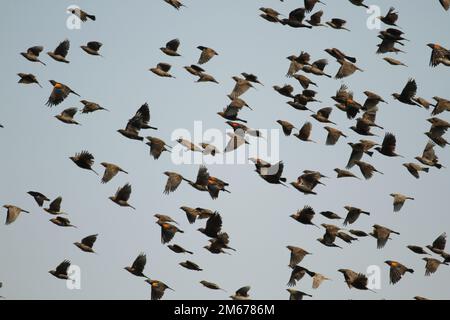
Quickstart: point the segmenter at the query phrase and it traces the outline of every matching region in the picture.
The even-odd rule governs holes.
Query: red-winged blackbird
[[[414,270],[406,267],[402,264],[396,261],[388,260],[384,262],[390,266],[390,282],[391,284],[395,284],[400,281],[402,277],[406,272],[413,273],[414,273]]]
[[[174,291],[174,290],[162,282],[157,280],[152,280],[148,279],[144,281],[148,283],[151,285],[151,300],[160,300],[163,296],[165,292],[166,288],[167,289]],[[170,0],[168,0],[165,0],[166,2]],[[175,1],[173,0],[171,0],[171,1]]]

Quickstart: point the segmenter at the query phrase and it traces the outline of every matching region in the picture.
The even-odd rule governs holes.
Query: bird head
[[[114,196],[110,196],[109,199],[113,201],[115,200]]]
[[[105,162],[103,162],[100,164],[104,167],[107,167],[109,165]]]
[[[405,167],[408,168],[408,164],[407,163],[404,163],[401,165]]]
[[[432,49],[439,49],[440,47],[438,44],[428,43],[427,46]]]

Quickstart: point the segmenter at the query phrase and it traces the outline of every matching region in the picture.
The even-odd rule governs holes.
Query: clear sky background
[[[417,79],[419,96],[429,99],[436,95],[449,99],[449,69],[428,67],[430,50],[425,44],[436,41],[449,48],[449,16],[436,1],[367,1],[381,6],[384,15],[392,4],[400,13],[399,24],[409,40],[403,49],[408,53],[395,56],[410,67],[391,67],[376,54],[377,31],[366,28],[367,12],[345,0],[330,0],[313,10],[324,9],[324,21],[336,17],[347,19],[351,32],[322,28],[299,30],[269,23],[258,16],[260,6],[273,7],[284,14],[304,4],[300,0],[229,1],[185,0],[187,7],[177,11],[162,1],[64,1],[33,1],[17,0],[3,3],[0,37],[2,43],[0,89],[2,95],[0,142],[2,153],[0,171],[0,203],[17,205],[33,213],[21,215],[13,225],[0,227],[0,279],[4,284],[0,294],[11,299],[150,299],[150,286],[124,270],[141,251],[147,254],[146,274],[176,289],[165,294],[166,299],[224,299],[241,286],[251,285],[251,297],[257,299],[287,299],[286,284],[290,275],[288,245],[300,246],[312,253],[300,265],[333,278],[317,290],[311,290],[311,279],[307,276],[295,287],[320,299],[411,299],[415,294],[437,299],[449,299],[450,267],[442,265],[432,277],[424,277],[425,262],[405,247],[410,244],[427,245],[444,231],[450,232],[449,170],[432,168],[417,181],[400,164],[421,154],[426,142],[428,111],[394,102],[390,94],[401,91],[409,77]],[[257,176],[252,165],[208,165],[210,173],[230,183],[231,194],[223,194],[215,201],[185,184],[168,197],[162,194],[166,180],[163,171],[176,171],[191,179],[196,176],[198,165],[174,165],[166,153],[157,162],[149,157],[145,144],[126,139],[117,132],[145,101],[150,103],[152,122],[159,130],[150,134],[169,141],[174,130],[180,128],[192,130],[195,120],[203,120],[203,127],[224,130],[228,127],[217,114],[228,102],[227,95],[235,85],[232,76],[245,72],[256,73],[265,85],[242,96],[255,110],[244,110],[241,114],[253,128],[277,129],[276,119],[284,119],[301,126],[310,115],[286,106],[286,100],[272,89],[272,85],[293,84],[297,93],[301,89],[297,81],[284,77],[290,63],[285,57],[306,50],[314,59],[329,58],[328,72],[334,75],[340,66],[322,50],[336,47],[357,58],[363,73],[358,72],[344,81],[355,94],[355,99],[363,103],[365,89],[377,92],[390,103],[381,105],[377,120],[387,131],[395,133],[398,139],[398,152],[407,159],[390,159],[378,154],[368,161],[385,174],[366,181],[335,179],[334,167],[344,168],[351,151],[347,143],[361,138],[347,128],[354,124],[336,108],[330,116],[349,137],[333,147],[325,146],[326,131],[314,121],[312,137],[319,144],[305,144],[292,137],[280,136],[280,157],[285,163],[285,176],[292,182],[305,169],[319,170],[332,178],[317,188],[319,195],[307,197],[293,189],[270,185]],[[363,216],[351,227],[369,232],[375,222],[400,232],[381,250],[376,250],[376,240],[370,237],[348,245],[337,239],[343,250],[324,247],[315,240],[323,235],[324,230],[295,223],[289,216],[305,205],[311,205],[317,212],[331,210],[345,217],[344,205],[351,205],[371,211],[371,217]],[[179,206],[211,208],[220,212],[236,252],[231,255],[212,255],[203,248],[208,238],[196,231],[205,221],[190,226]],[[59,106],[50,109],[44,105],[51,91],[50,78],[67,84],[85,99],[97,102],[112,111],[76,116],[83,126],[67,126],[53,116],[70,106],[82,107],[78,97],[71,96]],[[363,272],[370,265],[380,265],[382,288],[377,293],[349,290],[337,270],[344,267]],[[96,161],[94,168],[100,172],[102,161],[117,163],[131,174],[120,175],[104,186],[93,173],[78,168],[67,158],[84,149],[93,153]],[[31,190],[41,191],[50,198],[63,197],[63,208],[78,229],[59,228],[48,221],[50,217],[25,193]],[[160,243],[160,227],[154,223],[154,213],[169,214],[178,221],[185,233],[176,235],[173,242],[195,252],[193,256],[177,255]],[[43,55],[47,67],[29,62],[18,54],[35,45],[43,45],[46,52],[54,49],[65,37],[71,40],[70,65],[58,63]],[[221,84],[199,84],[181,67],[197,62],[200,53],[198,45],[212,47],[220,54],[204,66]],[[47,273],[65,259],[81,267],[81,290],[68,290],[64,282]],[[311,76],[319,85],[318,103],[310,104],[314,110],[335,104],[330,98],[343,82],[337,80]],[[84,23],[81,30],[66,29],[66,7],[74,4],[97,16],[97,21]],[[116,206],[107,198],[128,181],[134,186],[130,202],[137,208],[137,212]],[[394,286],[389,285],[387,259],[397,260],[416,270]],[[100,234],[95,248],[99,255],[84,254],[71,243],[93,233]],[[161,79],[149,72],[159,62],[171,62],[176,79]],[[88,56],[78,47],[92,40],[103,42],[103,58]],[[173,38],[179,38],[181,58],[164,56],[158,49]],[[416,197],[395,215],[392,210],[392,191]],[[34,73],[44,87],[17,85],[17,72]],[[203,267],[203,272],[188,271],[177,264],[188,258]],[[200,285],[199,280],[214,281],[229,292],[212,292]],[[449,150],[436,148],[443,165],[450,166]],[[317,214],[315,223],[331,222]],[[379,141],[385,132],[377,129]]]

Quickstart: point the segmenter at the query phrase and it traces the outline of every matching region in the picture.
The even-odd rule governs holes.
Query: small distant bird
[[[348,21],[338,18],[334,18],[330,21],[326,22],[326,24],[335,29],[342,30],[350,31],[350,30],[343,26],[345,26],[347,22]]]
[[[100,48],[104,45],[103,44],[97,41],[91,41],[84,45],[80,46],[80,48],[90,55],[97,56],[102,56],[99,52]]]
[[[243,73],[240,74],[246,79],[244,80],[246,80],[250,82],[256,83],[262,85],[263,85],[259,80],[257,76],[256,75],[243,72]]]
[[[334,169],[334,170],[337,174],[337,178],[354,178],[361,179],[352,173],[352,172],[345,170],[337,168]]]
[[[294,98],[293,94],[294,88],[290,85],[287,84],[282,87],[276,85],[272,88],[279,93],[281,95],[285,96],[289,98]]]
[[[68,260],[65,260],[57,266],[54,270],[49,271],[49,273],[59,279],[67,280],[69,279],[68,270],[71,264],[72,263]]]
[[[45,66],[46,64],[40,60],[39,61],[39,56],[41,52],[42,52],[44,48],[41,46],[34,46],[27,49],[27,52],[22,52],[20,53],[23,57],[32,62],[38,62],[44,65]]]
[[[280,21],[283,25],[287,25],[293,28],[307,28],[311,29],[313,27],[310,25],[306,25],[302,22],[305,18],[305,14],[306,10],[305,8],[297,8],[289,13],[288,19],[283,19]]]
[[[195,82],[212,82],[218,84],[220,83],[211,75],[205,73],[201,73],[199,76],[198,80]]]
[[[309,79],[309,78],[303,75],[299,74],[294,74],[293,77],[297,80],[298,80],[300,84],[303,88],[304,89],[308,89],[310,85],[316,86],[317,88],[317,84]]]
[[[34,83],[38,85],[38,86],[42,88],[41,84],[38,81],[35,75],[31,74],[19,73],[17,74],[20,78],[21,79],[17,82],[23,84],[34,84]]]
[[[213,57],[218,55],[218,54],[214,49],[203,46],[199,46],[196,48],[202,51],[200,57],[198,61],[198,64],[204,64],[211,60]]]
[[[92,167],[94,164],[94,156],[90,153],[87,151],[80,151],[82,152],[78,153],[74,156],[73,156],[69,158],[79,167],[83,169],[93,171],[97,176],[98,174]]]
[[[128,121],[125,129],[116,130],[121,134],[129,139],[142,141],[145,139],[139,135],[140,130],[144,129],[148,129],[157,130],[157,128],[149,125],[150,120],[151,116],[150,115],[150,111],[148,103],[145,103],[139,108],[134,116],[130,119]]]
[[[211,144],[202,142],[201,145],[201,146],[203,149],[203,154],[206,155],[210,155],[215,156],[216,154],[220,154],[220,152],[218,148]]]
[[[214,283],[203,280],[199,282],[201,283],[199,284],[201,284],[205,287],[212,290],[221,290],[227,292],[224,289],[220,288],[220,286]]]
[[[264,166],[260,168],[258,164],[256,164],[256,171],[262,179],[271,184],[278,184],[285,185],[284,183],[287,181],[285,177],[282,177],[282,176],[284,169],[284,163],[281,161],[273,165],[269,165],[268,167]]]
[[[305,293],[304,292],[293,289],[287,288],[289,289],[285,289],[290,293],[289,300],[303,300],[304,295],[305,296],[312,297],[312,295]]]
[[[128,172],[127,172],[118,166],[114,164],[105,162],[102,162],[101,164],[105,169],[101,182],[103,183],[107,183],[108,182],[113,178],[120,172],[122,172],[126,174],[128,174]]]
[[[436,101],[436,104],[432,112],[433,117],[434,116],[439,114],[445,111],[449,111],[450,113],[450,101],[446,99],[435,96],[435,97],[432,98]]]
[[[44,208],[45,211],[50,214],[54,215],[58,215],[67,214],[61,211],[61,209],[62,197],[59,197],[57,198],[51,202],[48,208]]]
[[[432,49],[432,51],[430,59],[430,63],[429,63],[431,67],[435,67],[441,64],[445,65],[446,66],[450,66],[450,50],[447,49],[443,47],[438,44],[434,44],[430,43],[427,46]],[[448,0],[444,0],[448,3],[450,3]]]
[[[59,83],[53,80],[48,81],[52,84],[53,88],[51,94],[46,103],[47,106],[52,107],[58,105],[64,101],[71,93],[80,96],[79,94],[75,92],[67,86],[61,83]]]
[[[174,224],[179,225],[174,219],[167,215],[160,214],[156,214],[153,216],[159,220],[156,221],[164,223],[165,222],[172,223],[176,223]]]
[[[316,142],[310,139],[310,138],[312,130],[312,125],[310,122],[306,122],[299,131],[299,133],[298,134],[294,134],[294,136],[301,140],[305,142],[311,142],[315,143]]]
[[[338,141],[341,136],[345,138],[347,138],[347,136],[341,131],[335,128],[329,127],[330,126],[325,126],[324,129],[327,130],[328,133],[326,141],[326,145],[335,145]]]
[[[77,228],[76,226],[71,224],[70,220],[67,218],[63,218],[65,217],[58,216],[58,217],[50,219],[49,221],[50,221],[56,225],[60,227],[70,227]]]
[[[368,9],[370,8],[362,2],[364,2],[364,0],[349,0],[350,2],[356,6],[361,6]]]
[[[329,211],[324,211],[320,212],[320,214],[329,219],[334,220],[338,220],[343,219],[340,216],[333,212]]]
[[[356,63],[357,59],[353,57],[347,55],[338,49],[336,48],[332,48],[328,49],[325,49],[325,51],[337,60],[347,60],[352,63]]]
[[[355,160],[354,163],[355,164],[359,167],[362,174],[367,181],[373,177],[373,173],[376,172],[380,174],[384,174],[383,173],[379,171],[372,165],[368,163],[361,161],[359,161]]]
[[[386,133],[381,147],[375,147],[375,151],[376,150],[382,154],[389,157],[396,157],[401,156],[395,153],[396,143],[396,136],[391,133]]]
[[[128,271],[130,273],[138,277],[143,277],[148,279],[148,278],[143,272],[147,261],[146,254],[142,253],[140,253],[131,266],[124,267],[124,269]]]
[[[149,70],[155,74],[160,77],[174,78],[176,78],[169,73],[169,72],[171,68],[171,65],[167,63],[158,63],[156,67],[150,68]]]
[[[173,7],[177,10],[178,10],[182,7],[187,7],[178,0],[163,0],[167,3]]]
[[[59,62],[70,63],[66,58],[67,55],[70,47],[70,43],[68,39],[66,39],[58,45],[58,46],[53,52],[49,52],[47,53],[50,57]]]
[[[305,6],[306,12],[311,12],[314,8],[317,3],[320,3],[324,5],[326,4],[319,0],[304,0],[304,4]]]
[[[363,70],[354,64],[343,59],[338,59],[337,61],[341,66],[336,75],[335,76],[336,79],[342,79],[346,77],[348,77],[353,74],[357,71],[363,72],[365,70]]]
[[[290,257],[290,261],[289,266],[292,268],[299,264],[302,261],[306,255],[308,255],[312,254],[303,249],[299,247],[291,246],[287,246],[287,249],[291,252]]]
[[[231,299],[236,300],[250,300],[250,295],[247,293],[250,291],[251,287],[250,286],[246,286],[237,290],[234,295],[230,296]]]
[[[27,213],[31,213],[16,206],[10,205],[4,205],[3,208],[7,209],[7,213],[6,220],[5,224],[8,225],[13,223],[18,217],[22,212]]]
[[[336,125],[335,123],[330,120],[329,119],[330,114],[331,116],[332,108],[330,107],[326,107],[319,110],[318,110],[316,114],[312,114],[311,117],[322,123],[330,123]]]
[[[390,64],[396,66],[403,66],[407,67],[407,65],[400,61],[393,58],[388,57],[384,57],[383,60],[384,60]]]
[[[428,142],[422,154],[422,156],[418,156],[414,158],[422,163],[422,164],[440,169],[443,167],[439,162],[439,160],[435,153],[434,149],[435,145],[432,141]]]
[[[374,225],[373,226],[373,232],[369,234],[371,235],[377,239],[377,247],[378,249],[382,249],[386,244],[389,239],[391,233],[399,235],[401,234],[397,232],[385,227],[376,224]]]
[[[303,209],[299,210],[294,214],[293,213],[290,217],[299,222],[306,225],[313,225],[317,227],[319,227],[317,225],[312,222],[312,220],[314,217],[315,213],[312,207],[306,205]]]
[[[407,169],[409,173],[415,177],[417,179],[421,178],[420,177],[419,172],[424,172],[428,173],[429,172],[429,168],[423,167],[417,164],[413,163],[404,163],[403,166]]]
[[[344,207],[348,212],[343,224],[345,225],[349,224],[353,224],[359,217],[361,213],[368,215],[371,213],[358,208],[350,206],[346,206]]]
[[[166,43],[165,47],[161,47],[160,50],[164,53],[169,56],[180,56],[180,55],[177,51],[180,45],[180,43],[179,39],[173,39]]]
[[[158,138],[149,136],[145,138],[149,141],[146,143],[150,148],[150,155],[155,159],[159,159],[159,158],[164,151],[171,152],[169,149],[172,148],[168,145],[162,140]]]
[[[349,230],[350,233],[358,237],[367,237],[370,235],[365,232],[360,230],[359,230]]]
[[[421,254],[430,255],[429,253],[424,250],[425,249],[419,246],[413,245],[409,245],[406,247],[412,251],[417,254]]]
[[[129,207],[135,210],[137,209],[128,203],[132,190],[131,185],[127,183],[123,187],[119,187],[116,192],[114,196],[109,197],[110,200],[114,202],[118,205],[122,207]]]
[[[95,253],[94,249],[93,251],[93,246],[97,239],[98,235],[99,234],[94,234],[96,235],[91,235],[86,237],[81,240],[81,242],[75,242],[74,245],[76,246],[80,249],[85,252],[91,253]]]
[[[220,232],[221,232],[222,224],[222,219],[221,215],[217,212],[214,212],[214,214],[208,218],[208,219],[204,228],[201,228],[197,229],[197,230],[205,235],[210,238],[217,238]]]
[[[283,132],[285,135],[286,136],[290,136],[292,132],[295,127],[294,125],[287,121],[281,120],[277,120],[276,122],[281,125]]]
[[[279,12],[271,8],[268,8],[262,7],[258,9],[263,12],[260,16],[261,17],[266,20],[270,22],[276,23],[280,22],[279,18],[280,14]]]
[[[109,110],[103,107],[102,107],[98,104],[97,103],[85,100],[82,100],[80,101],[84,106],[81,113],[85,114],[92,113],[100,110],[109,111]]]
[[[230,98],[234,99],[237,98],[242,95],[246,92],[251,88],[254,88],[251,82],[245,79],[235,76],[232,77],[232,78],[236,83],[230,95]]]
[[[197,271],[201,271],[204,269],[202,269],[195,263],[188,260],[180,263],[178,264],[189,270]]]
[[[314,27],[321,27],[319,26],[327,27],[326,25],[322,23],[323,12],[324,11],[320,10],[310,16],[310,18],[305,21]]]
[[[407,196],[397,193],[391,193],[390,196],[394,198],[393,207],[394,205],[394,212],[399,212],[403,206],[406,200],[416,200],[412,197]]]
[[[202,68],[196,65],[191,65],[189,66],[185,66],[184,69],[190,73],[195,76],[201,76],[202,73],[206,71]]]
[[[163,173],[168,177],[168,179],[165,187],[164,194],[168,194],[175,191],[184,179],[184,177],[179,174],[174,172],[169,172],[167,171]]]
[[[29,191],[28,194],[33,197],[37,204],[41,207],[43,206],[44,202],[49,201],[50,201],[50,199],[46,197],[46,196],[39,192],[35,191]]]
[[[396,261],[388,260],[384,262],[390,266],[390,282],[391,284],[395,284],[400,281],[402,277],[406,272],[413,273],[414,273],[414,270],[406,267],[402,264]]]
[[[86,22],[88,18],[93,21],[95,21],[97,16],[89,14],[86,12],[78,8],[74,8],[70,10],[70,14],[71,13],[77,16],[81,21]]]
[[[445,250],[447,234],[444,232],[435,239],[431,245],[427,245],[426,247],[431,251],[434,253],[439,254],[440,254]]]
[[[184,231],[173,225],[169,223],[160,221],[155,222],[161,227],[161,243],[164,244],[169,243],[174,237],[177,232],[180,233],[184,233]]]
[[[174,245],[168,245],[168,248],[174,252],[177,253],[184,253],[193,254],[193,252],[187,250],[176,244],[172,244]]]
[[[64,123],[68,124],[81,125],[76,121],[74,119],[75,114],[78,112],[78,109],[74,107],[73,107],[63,110],[59,115],[55,115],[55,118]]]
[[[149,283],[151,286],[151,300],[158,300],[162,299],[166,289],[168,289],[174,291],[174,290],[162,282],[161,281],[146,279],[145,282]],[[165,0],[166,2],[169,1],[177,1],[175,0]]]
[[[313,289],[318,289],[321,284],[326,280],[331,280],[331,279],[321,274],[311,271],[307,270],[308,275],[312,277],[313,281],[312,286]]]

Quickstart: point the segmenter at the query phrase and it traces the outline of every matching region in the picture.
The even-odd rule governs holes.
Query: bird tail
[[[158,128],[150,126],[149,125],[149,129],[156,130],[158,130]]]
[[[353,63],[356,63],[357,59],[353,57],[347,56],[344,57],[349,61]]]
[[[186,250],[185,252],[192,255],[193,253],[194,252],[188,251]]]
[[[412,269],[408,269],[405,271],[412,273],[414,273],[414,270]]]
[[[435,167],[438,169],[440,169],[444,167],[442,165],[437,163],[436,165],[435,163]]]
[[[92,170],[98,177],[99,175],[95,170],[91,168],[91,172]]]
[[[365,214],[370,216],[370,212],[365,211],[361,211],[361,213]]]
[[[429,172],[429,168],[423,168],[422,170],[427,173]]]
[[[372,151],[368,151],[365,153],[371,157],[373,156],[373,152]]]
[[[87,15],[89,14],[85,15],[93,21],[96,21],[96,16],[94,15]]]

